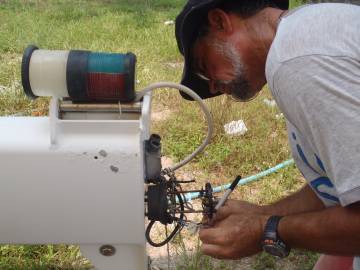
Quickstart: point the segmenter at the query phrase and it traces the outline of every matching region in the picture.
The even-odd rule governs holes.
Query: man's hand
[[[221,220],[230,215],[231,214],[241,214],[245,213],[256,214],[266,214],[266,210],[265,210],[264,206],[257,205],[249,202],[238,200],[234,200],[228,199],[222,208],[216,213],[217,219]]]
[[[200,230],[200,238],[203,243],[202,250],[204,254],[220,259],[237,259],[253,255],[261,251],[261,240],[265,224],[269,216],[263,213],[262,207],[243,201],[229,200],[223,207],[219,209],[210,228],[204,228]]]

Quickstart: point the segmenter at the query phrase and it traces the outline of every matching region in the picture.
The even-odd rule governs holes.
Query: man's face
[[[214,94],[219,92],[230,95],[235,99],[241,101],[248,101],[256,95],[256,91],[252,90],[246,76],[246,70],[242,61],[239,53],[235,47],[229,42],[222,41],[216,38],[206,37],[202,38],[198,39],[194,45],[192,52],[193,58],[193,68],[196,74],[203,79],[208,81],[210,92]]]

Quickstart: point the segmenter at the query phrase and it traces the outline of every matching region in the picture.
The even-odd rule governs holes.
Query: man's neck
[[[252,33],[252,37],[254,41],[254,44],[258,44],[259,50],[261,47],[262,54],[267,55],[271,45],[275,37],[278,25],[282,16],[285,15],[285,11],[279,9],[273,8],[266,8],[261,11],[255,15],[247,19],[246,23],[250,33]]]
[[[246,24],[252,40],[252,44],[254,44],[253,53],[254,53],[253,58],[254,62],[252,63],[257,63],[253,71],[254,80],[253,81],[260,85],[254,85],[255,89],[261,87],[266,84],[265,71],[265,66],[267,57],[272,43],[275,37],[278,25],[280,21],[281,16],[285,14],[283,10],[272,8],[266,8],[255,15],[251,17],[246,20]]]

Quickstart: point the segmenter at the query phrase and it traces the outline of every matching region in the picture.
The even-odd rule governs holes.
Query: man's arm
[[[338,206],[318,211],[293,215],[283,217],[279,224],[278,231],[281,239],[291,247],[301,248],[329,254],[346,255],[360,255],[360,203],[357,203],[351,206],[345,207]]]
[[[264,206],[262,208],[265,214],[274,215],[278,215],[283,216],[301,213],[313,211],[318,211],[324,209],[324,204],[310,187],[309,185],[305,185],[304,187],[295,193],[276,202],[272,204]]]
[[[200,230],[200,237],[203,242],[202,251],[206,254],[218,258],[235,259],[253,255],[261,251],[261,240],[265,224],[270,215],[282,215],[284,216],[279,225],[279,235],[290,247],[306,249],[325,253],[351,255],[360,254],[360,203],[349,207],[342,207],[338,206],[325,209],[321,201],[316,196],[309,187],[304,187],[303,189],[289,197],[279,201],[272,205],[261,207],[239,201],[231,201],[218,211],[214,225],[210,228]]]
[[[218,219],[222,219],[222,216],[227,216],[231,213],[237,213],[241,214],[245,211],[266,215],[279,215],[283,216],[319,210],[324,209],[324,205],[322,202],[308,185],[305,185],[303,188],[293,194],[278,201],[272,204],[261,206],[250,203],[245,201],[235,200],[228,200],[221,210],[217,213]]]
[[[307,185],[294,194],[279,201],[272,205],[264,206],[264,213],[268,215],[277,215],[284,216],[279,224],[278,231],[282,240],[291,247],[301,248],[330,254],[345,255],[349,255],[360,254],[360,203],[347,207],[338,206],[325,209],[323,204],[310,187]]]

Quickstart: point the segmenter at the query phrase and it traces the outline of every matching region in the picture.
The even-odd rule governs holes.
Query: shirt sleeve
[[[327,175],[334,185],[337,191],[341,205],[345,206],[360,201],[360,61],[346,57],[341,57],[313,55],[295,58],[282,64],[273,77],[273,92],[280,108],[288,119],[305,137],[322,162]]]

